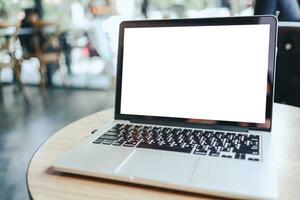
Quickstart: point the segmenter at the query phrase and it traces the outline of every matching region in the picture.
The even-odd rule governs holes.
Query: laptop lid
[[[273,16],[253,16],[249,17],[210,18],[192,19],[168,20],[127,21],[120,23],[117,70],[117,80],[115,110],[115,119],[138,121],[146,123],[157,121],[165,123],[196,125],[205,125],[223,127],[235,127],[267,131],[271,131],[274,77],[277,31],[277,19]]]

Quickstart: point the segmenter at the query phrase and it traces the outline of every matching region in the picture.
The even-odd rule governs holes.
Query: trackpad
[[[117,174],[139,178],[148,179],[158,181],[176,183],[187,183],[191,178],[193,172],[195,168],[197,161],[194,157],[190,156],[180,153],[164,152],[160,151],[143,149],[135,149],[124,161],[115,171]]]

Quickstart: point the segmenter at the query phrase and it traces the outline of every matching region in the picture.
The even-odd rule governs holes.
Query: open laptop
[[[277,19],[273,16],[255,16],[251,17],[241,17],[173,20],[123,21],[120,25],[116,97],[114,121],[81,142],[53,164],[54,169],[59,171],[134,183],[232,198],[271,199],[277,196],[277,188],[274,160],[271,153],[271,134],[274,76],[277,32]]]

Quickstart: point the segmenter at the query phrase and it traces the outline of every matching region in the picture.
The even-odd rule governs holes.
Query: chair
[[[22,82],[20,77],[21,73],[21,60],[16,57],[16,51],[18,38],[19,24],[16,24],[15,27],[8,27],[10,28],[14,28],[14,32],[10,35],[10,33],[6,34],[6,39],[4,43],[1,47],[1,54],[7,59],[2,58],[1,60],[0,58],[0,76],[1,74],[1,70],[4,68],[11,68],[13,72],[14,78],[23,97],[27,100],[24,90]]]
[[[31,53],[25,53],[22,58],[22,60],[26,60],[34,57],[38,59],[40,64],[39,68],[40,78],[41,76],[40,84],[41,88],[45,93],[46,80],[45,76],[47,68],[48,67],[46,67],[48,63],[55,63],[59,70],[60,66],[61,54],[62,54],[61,49],[59,46],[59,36],[57,35],[51,36],[47,36],[44,45],[40,44],[40,40],[38,34],[38,29],[42,27],[36,27],[34,28],[33,29],[33,39],[34,43],[35,51]],[[57,40],[58,49],[57,47],[56,51],[50,52],[45,51],[44,49],[51,45],[51,44],[54,40]],[[61,73],[64,84],[65,87],[64,77]]]
[[[277,65],[276,69],[275,92],[275,102],[283,103],[300,107],[300,22],[280,22],[278,29],[278,42]]]

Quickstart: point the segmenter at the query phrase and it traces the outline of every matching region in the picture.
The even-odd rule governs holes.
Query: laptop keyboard
[[[246,160],[255,161],[259,161],[259,151],[260,139],[259,135],[234,133],[235,132],[218,131],[195,129],[177,128],[154,126],[147,126],[131,124],[116,124],[115,126],[95,140],[93,143],[98,144],[141,148],[172,151],[205,156],[206,155],[210,156]]]

